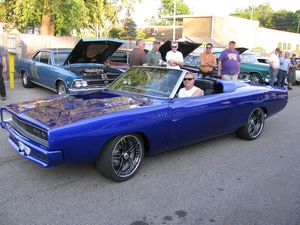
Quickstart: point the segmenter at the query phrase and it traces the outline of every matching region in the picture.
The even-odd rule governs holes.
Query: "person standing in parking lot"
[[[297,63],[295,59],[296,55],[297,54],[292,54],[291,60],[288,73],[288,89],[291,90],[292,90],[292,86],[295,82],[296,81],[295,77],[296,73]]]
[[[206,44],[206,50],[205,52],[200,54],[200,75],[201,73],[203,78],[209,77],[212,78],[213,74],[213,70],[217,65],[216,57],[212,52],[213,45],[211,43],[207,43],[209,44]]]
[[[1,47],[0,48],[0,89],[1,99],[3,102],[6,98],[6,92],[4,80],[3,73],[6,73],[6,58],[5,49]]]
[[[177,51],[178,47],[178,42],[174,41],[172,41],[171,44],[171,51],[168,51],[166,55],[167,67],[172,68],[180,69],[180,66],[184,66],[183,65],[184,62],[182,53],[179,51]]]
[[[240,60],[241,62],[240,56],[238,52],[235,48],[236,44],[234,40],[229,42],[229,47],[222,52],[221,52],[218,63],[218,77],[220,77],[225,80],[236,80],[238,79],[238,75],[240,72]]]
[[[289,52],[285,52],[284,55],[279,58],[279,61],[280,63],[278,72],[277,77],[276,85],[279,86],[283,87],[285,83],[285,80],[287,77],[288,72],[291,61],[289,57],[290,56]]]
[[[271,55],[269,60],[270,66],[270,85],[274,87],[275,81],[277,78],[278,71],[279,67],[279,57],[280,49],[278,48],[276,48],[274,52]]]
[[[145,43],[142,39],[138,39],[136,42],[136,47],[130,52],[129,59],[129,65],[130,67],[135,66],[147,66],[147,56],[145,52]]]
[[[153,46],[152,50],[147,53],[147,61],[149,66],[161,66],[162,62],[162,57],[160,52],[159,51],[160,45],[160,41],[156,40],[153,42]]]

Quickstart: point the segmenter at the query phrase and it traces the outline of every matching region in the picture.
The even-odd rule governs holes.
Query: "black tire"
[[[140,135],[136,134],[128,134],[115,137],[108,142],[102,150],[101,153],[96,162],[96,166],[99,171],[106,177],[112,180],[120,182],[121,181],[125,181],[131,178],[135,175],[139,168],[142,162],[144,155],[144,142]]]
[[[60,95],[65,94],[67,93],[67,89],[64,83],[65,82],[59,81],[56,87],[57,93],[58,94]]]
[[[22,81],[23,86],[26,88],[32,88],[34,85],[28,76],[28,73],[25,71],[23,71],[21,75]]]
[[[260,75],[257,73],[251,73],[249,78],[252,84],[262,84],[262,80]]]
[[[265,116],[264,111],[260,108],[255,108],[250,114],[247,123],[237,131],[237,134],[240,138],[248,140],[253,140],[259,137],[259,136],[262,132],[264,125],[265,120]]]

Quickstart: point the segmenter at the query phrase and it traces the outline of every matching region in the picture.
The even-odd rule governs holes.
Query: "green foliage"
[[[259,21],[261,26],[264,27],[279,30],[291,32],[297,32],[298,23],[300,19],[300,10],[299,10],[294,13],[290,11],[282,10],[275,12],[272,9],[270,4],[269,3],[265,3],[257,6],[249,6],[245,9],[238,9],[232,14],[230,15],[249,19],[257,20]]]
[[[153,25],[169,25],[173,23],[174,22],[170,20],[162,19],[166,16],[169,16],[174,14],[174,0],[161,0],[161,5],[159,9],[158,14],[157,16],[151,18],[148,22]],[[189,8],[184,2],[183,0],[176,0],[176,15],[181,15],[190,14],[191,12]],[[179,24],[178,20],[177,22],[176,20],[177,25]]]
[[[161,6],[158,14],[160,18],[167,15],[173,15],[174,13],[174,0],[161,0]],[[190,10],[189,7],[183,2],[185,1],[176,0],[176,15],[190,14]]]
[[[96,36],[100,37],[107,36],[110,30],[119,22],[118,17],[118,13],[122,10],[127,9],[131,11],[138,0],[60,0],[6,0],[5,3],[0,3],[0,18],[2,22],[7,22],[9,27],[13,27],[24,32],[29,28],[46,26],[49,30],[54,29],[54,35],[69,35],[75,30],[79,36],[82,32],[88,36]],[[45,18],[50,18],[50,23],[45,22]]]

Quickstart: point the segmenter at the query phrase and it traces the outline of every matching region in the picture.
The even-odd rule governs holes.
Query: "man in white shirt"
[[[269,60],[270,64],[270,85],[273,86],[274,86],[275,81],[277,78],[278,71],[280,63],[279,62],[279,55],[278,57],[280,50],[279,48],[276,48],[274,52],[271,55]]]
[[[203,90],[195,86],[194,85],[194,77],[193,73],[189,72],[185,75],[185,76],[183,80],[184,87],[179,90],[178,97],[180,98],[187,97],[200,96],[204,95],[204,94]]]
[[[171,44],[171,48],[172,50],[168,52],[167,53],[166,55],[167,67],[172,68],[180,69],[180,66],[183,66],[183,62],[184,62],[182,53],[178,51],[177,50],[178,46],[178,42],[174,41],[172,41]]]

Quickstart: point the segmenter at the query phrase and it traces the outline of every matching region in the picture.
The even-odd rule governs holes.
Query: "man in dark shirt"
[[[0,48],[0,91],[1,99],[3,102],[6,98],[6,93],[4,80],[3,75],[3,71],[5,74],[6,70],[6,58],[5,49],[1,47]]]
[[[142,39],[138,39],[136,42],[136,46],[131,52],[129,56],[129,65],[130,67],[135,66],[147,66],[147,56],[145,52],[144,53],[145,47],[145,43]]]

